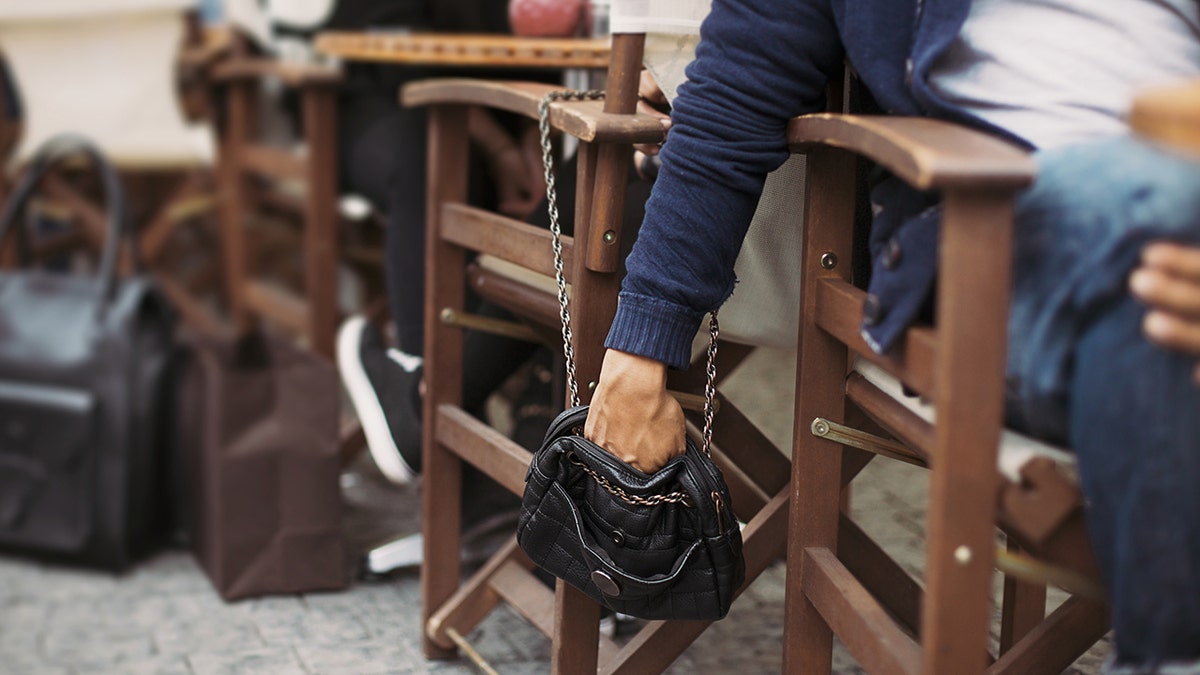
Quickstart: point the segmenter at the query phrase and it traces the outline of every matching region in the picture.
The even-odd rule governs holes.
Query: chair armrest
[[[432,105],[475,105],[504,110],[536,120],[540,103],[546,93],[563,89],[562,85],[458,78],[447,78],[420,81],[404,86],[401,96],[403,104],[410,107]],[[622,115],[603,112],[603,101],[577,101],[551,104],[550,125],[586,142],[659,143],[665,138],[665,131],[659,119],[644,114]]]
[[[860,154],[887,168],[914,187],[922,190],[956,188],[1015,190],[1031,184],[1036,171],[1034,162],[1027,151],[1008,142],[957,124],[925,118],[845,115],[837,114],[814,114],[793,118],[788,125],[788,143],[796,151],[822,145],[837,147]]]
[[[342,80],[341,70],[332,66],[290,63],[274,59],[258,57],[235,57],[216,64],[213,70],[213,79],[223,83],[241,80],[265,79],[270,78],[277,79],[289,87],[298,88],[314,85],[336,85]]]

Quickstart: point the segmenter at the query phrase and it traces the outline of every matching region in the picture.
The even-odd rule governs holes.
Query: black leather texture
[[[716,620],[724,617],[745,577],[741,534],[721,471],[688,439],[685,453],[651,476],[635,469],[581,435],[588,407],[575,407],[561,413],[551,425],[528,470],[517,534],[519,546],[539,566],[583,591],[599,603],[615,611],[644,619]],[[634,504],[605,487],[585,467],[639,502],[676,492],[687,496],[684,503]]]
[[[87,276],[34,269],[0,270],[0,549],[113,570],[124,568],[166,531],[166,452],[174,358],[174,314],[143,274],[118,279],[116,272],[122,240],[133,243],[125,221],[123,200],[117,175],[95,148],[79,137],[57,137],[39,150],[6,202],[0,218],[0,241],[19,217],[42,176],[66,157],[86,156],[104,184],[109,228],[97,276]]]

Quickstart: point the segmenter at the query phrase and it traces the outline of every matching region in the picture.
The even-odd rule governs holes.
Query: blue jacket
[[[701,29],[701,43],[672,111],[673,126],[662,152],[663,164],[649,202],[640,235],[630,257],[616,317],[605,346],[657,359],[675,368],[687,367],[692,339],[705,313],[720,305],[734,290],[733,267],[767,174],[788,157],[784,131],[790,117],[823,110],[825,86],[830,77],[840,76],[847,59],[881,108],[890,114],[927,116],[959,122],[1001,134],[1005,133],[939,100],[926,82],[930,67],[958,34],[969,11],[969,0],[714,0],[712,10]],[[889,348],[922,309],[934,280],[938,214],[933,197],[902,188],[893,181],[877,186],[872,198],[884,207],[875,219],[871,233],[872,266],[865,334],[879,351]]]

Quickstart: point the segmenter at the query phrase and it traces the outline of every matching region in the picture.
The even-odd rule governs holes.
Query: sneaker
[[[360,316],[348,319],[339,330],[337,341],[337,363],[340,376],[363,428],[370,454],[380,471],[393,483],[406,484],[421,472],[421,429],[419,387],[423,370],[423,359],[386,346],[379,328]]]

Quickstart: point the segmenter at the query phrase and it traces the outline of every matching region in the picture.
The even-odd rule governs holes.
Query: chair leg
[[[227,92],[227,113],[221,147],[219,170],[219,182],[221,195],[220,222],[222,254],[224,263],[226,291],[230,304],[230,311],[235,330],[239,333],[245,333],[253,327],[253,320],[246,298],[245,288],[249,273],[249,265],[246,226],[246,212],[247,188],[240,161],[241,150],[249,137],[254,112],[253,89],[248,83],[236,82],[229,85]]]
[[[440,239],[438,223],[440,208],[430,208],[428,235],[426,239],[425,356],[427,367],[425,371],[426,391],[422,417],[423,429],[422,445],[423,463],[422,528],[425,533],[422,572],[422,625],[424,654],[429,658],[454,658],[457,649],[437,643],[429,633],[429,619],[458,590],[460,574],[462,461],[437,440],[438,410],[441,405],[460,405],[462,400],[462,331],[438,320],[441,308],[448,307],[463,311],[465,291],[465,254],[463,250]],[[466,177],[467,155],[466,110],[454,107],[441,107],[431,110],[429,125],[430,184],[438,192],[431,195],[431,204],[464,201],[467,190]]]
[[[829,673],[832,665],[832,631],[805,593],[804,563],[809,548],[836,552],[841,490],[841,445],[812,436],[808,425],[818,416],[840,421],[844,418],[843,383],[847,366],[847,349],[815,325],[815,288],[822,278],[848,278],[847,266],[811,264],[822,259],[851,261],[852,233],[844,229],[808,227],[804,229],[803,304],[797,362],[804,364],[797,376],[791,480],[792,492],[787,554],[783,670],[789,673]],[[810,176],[806,193],[806,222],[814,223],[814,217],[831,218],[842,216],[845,223],[853,216],[853,185],[854,159],[846,153],[830,149],[819,149],[809,155]]]
[[[991,596],[996,508],[995,463],[1003,416],[1003,392],[992,388],[1004,375],[1006,316],[990,309],[1009,306],[1011,204],[1001,195],[948,191],[943,202],[942,250],[939,259],[941,278],[956,279],[956,283],[939,285],[937,322],[943,335],[954,337],[941,340],[934,376],[935,400],[939,416],[931,459],[930,506],[927,530],[926,591],[922,621],[924,672],[980,673],[985,667]],[[991,477],[981,483],[979,476]]]
[[[313,85],[304,90],[303,101],[308,159],[307,163],[305,219],[305,280],[310,338],[313,349],[318,353],[332,359],[338,323],[338,241],[336,204],[337,194],[335,165],[337,161],[335,89],[331,86]]]

